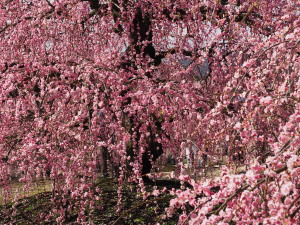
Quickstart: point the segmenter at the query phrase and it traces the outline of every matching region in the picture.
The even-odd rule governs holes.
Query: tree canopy
[[[111,171],[115,171],[120,183],[120,192],[124,180],[135,181],[146,199],[147,193],[143,185],[156,160],[171,152],[181,172],[180,179],[189,183],[192,187],[174,191],[175,196],[167,210],[170,217],[177,208],[183,210],[178,223],[203,224],[275,224],[279,221],[289,224],[299,223],[300,125],[300,55],[299,44],[300,22],[299,18],[300,6],[297,0],[276,1],[240,0],[217,1],[181,0],[156,0],[148,1],[110,0],[106,1],[92,0],[2,0],[0,4],[0,130],[0,180],[2,187],[8,186],[14,176],[22,182],[29,182],[42,177],[50,177],[53,182],[53,198],[59,212],[58,223],[63,223],[65,212],[77,207],[82,211],[78,216],[78,223],[85,221],[84,208],[93,206],[93,202],[101,192],[92,188],[101,155],[105,154]],[[220,177],[198,181],[185,174],[183,160],[186,148],[196,147],[194,158],[195,162],[206,154],[209,159],[226,154],[229,160]],[[237,175],[231,172],[231,166],[241,162],[247,167],[245,173]],[[68,206],[57,200],[59,196],[68,199]]]

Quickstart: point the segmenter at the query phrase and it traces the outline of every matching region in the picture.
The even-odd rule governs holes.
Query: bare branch
[[[55,6],[48,0],[46,0],[46,1],[50,7],[52,7],[54,10]]]

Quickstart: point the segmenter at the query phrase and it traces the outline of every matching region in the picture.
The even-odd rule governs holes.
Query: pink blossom
[[[280,187],[282,188],[280,189],[282,194],[286,196],[287,195],[288,195],[293,187],[293,183],[292,182],[288,182],[284,184]]]
[[[298,37],[299,29],[299,10],[293,1],[268,1],[268,5],[255,0],[231,1],[162,0],[139,1],[86,1],[76,0],[52,1],[35,1],[31,4],[23,3],[28,1],[1,1],[0,18],[0,174],[1,188],[8,192],[4,198],[9,199],[14,189],[9,185],[13,176],[25,183],[43,177],[53,183],[52,209],[47,218],[62,224],[67,216],[78,211],[78,225],[90,222],[90,215],[84,214],[98,206],[96,200],[101,198],[101,191],[94,188],[100,170],[102,175],[113,174],[118,182],[118,210],[121,211],[124,194],[122,190],[126,181],[134,183],[143,198],[162,193],[155,188],[146,192],[145,175],[163,167],[166,159],[175,160],[176,166],[169,176],[184,184],[181,189],[171,191],[173,198],[167,211],[168,215],[175,213],[188,224],[224,224],[233,222],[237,224],[299,224],[300,215],[296,210],[298,206],[299,166],[300,93]],[[188,155],[192,166],[185,171],[186,149],[192,146]],[[216,167],[226,163],[228,169],[220,174]],[[242,166],[245,174],[235,174]],[[15,209],[11,217],[18,215]],[[256,159],[256,165],[249,164]],[[188,218],[188,212],[194,213]]]
[[[234,127],[234,129],[238,129],[236,130],[240,129],[242,124],[239,122],[237,122]]]
[[[272,100],[272,97],[270,96],[266,96],[268,97],[262,97],[260,100],[260,104],[264,106],[266,106],[270,104],[271,104]]]

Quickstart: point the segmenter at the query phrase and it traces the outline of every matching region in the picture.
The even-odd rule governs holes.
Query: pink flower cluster
[[[179,224],[184,224],[188,221],[191,224],[228,224],[232,223],[239,224],[279,224],[283,221],[287,224],[295,224],[300,220],[299,209],[299,202],[300,194],[299,190],[300,178],[300,163],[293,164],[293,168],[286,168],[286,162],[292,161],[295,157],[299,162],[299,156],[293,155],[284,158],[282,157],[276,160],[282,160],[282,166],[278,168],[278,163],[271,162],[266,165],[255,165],[248,170],[246,174],[230,174],[227,170],[219,177],[204,182],[192,180],[190,183],[194,188],[183,191],[176,191],[175,198],[171,200],[170,205],[167,211],[170,217],[178,209],[184,210]]]
[[[156,164],[171,155],[182,175],[178,178],[182,183],[189,182],[192,188],[173,191],[174,197],[167,211],[170,217],[177,209],[183,210],[178,223],[185,224],[299,224],[299,219],[300,77],[299,36],[300,29],[299,4],[295,1],[256,1],[252,0],[234,1],[197,0],[105,1],[66,0],[62,1],[19,0],[9,1],[0,1],[0,188],[6,201],[10,200],[12,179],[25,183],[46,179],[52,183],[53,211],[40,219],[55,219],[58,224],[63,224],[68,214],[77,211],[77,223],[82,224],[88,220],[87,209],[93,209],[100,194],[93,186],[101,170],[102,174],[116,177],[120,185],[118,192],[120,210],[122,210],[122,185],[125,180],[137,183],[139,190],[144,198],[148,196],[144,182],[146,176]],[[213,169],[214,164],[226,164],[227,168],[220,176],[204,179],[202,171]],[[186,167],[202,180],[194,180],[183,173]],[[235,174],[235,168],[243,168],[245,173]],[[155,189],[153,195],[160,195]]]

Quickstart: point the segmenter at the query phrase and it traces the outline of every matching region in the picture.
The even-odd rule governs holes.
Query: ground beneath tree
[[[169,218],[165,218],[165,213],[164,209],[167,207],[172,196],[168,194],[161,195],[157,197],[149,196],[145,201],[136,192],[136,185],[129,183],[124,184],[124,187],[122,191],[123,197],[123,207],[121,211],[117,213],[117,204],[118,200],[117,193],[117,189],[119,185],[116,180],[109,178],[100,178],[96,184],[102,191],[101,199],[96,204],[103,209],[97,209],[86,213],[88,221],[92,222],[95,224],[112,224],[116,225],[127,224],[158,224],[176,224],[178,218],[176,216],[171,219]],[[44,192],[20,200],[14,207],[17,211],[16,215],[12,217],[13,209],[12,204],[8,204],[0,206],[0,224],[56,224],[54,217],[48,222],[39,218],[41,214],[48,215],[52,207],[51,198],[52,192]],[[179,181],[169,180],[161,180],[150,184],[146,184],[146,190],[150,192],[155,184],[159,190],[166,186],[169,189],[181,187]],[[73,224],[76,220],[76,213],[73,213],[65,223],[66,224]]]
[[[96,206],[102,209],[98,209],[86,213],[89,222],[96,224],[121,225],[132,224],[152,224],[168,225],[177,224],[179,211],[171,218],[166,217],[165,210],[173,196],[167,193],[156,197],[150,195],[146,200],[142,199],[141,195],[137,194],[137,189],[138,185],[130,183],[124,183],[122,191],[123,196],[122,201],[123,207],[121,211],[117,213],[117,206],[118,198],[117,191],[119,184],[116,179],[108,178],[99,178],[95,184],[102,192],[101,199],[96,202]],[[40,182],[30,189],[30,193],[27,193],[27,197],[20,199],[17,205],[9,204],[1,205],[1,195],[0,198],[0,224],[56,224],[54,217],[48,222],[40,218],[41,214],[48,215],[52,207],[51,196],[52,196],[50,179],[45,181]],[[180,189],[180,182],[171,178],[177,167],[168,165],[159,170],[162,172],[151,174],[159,179],[154,182],[145,185],[148,193],[152,192],[155,185],[160,190],[166,187],[169,191],[173,188]],[[210,178],[220,175],[220,168],[216,167],[202,173],[198,170],[196,176],[191,169],[186,169],[186,173],[199,181],[202,177]],[[73,224],[77,219],[75,211],[64,224]],[[20,194],[19,191],[22,188],[19,183],[14,185],[15,192]],[[13,207],[17,210],[17,214],[12,217]],[[236,172],[240,172],[245,167],[239,167]]]

